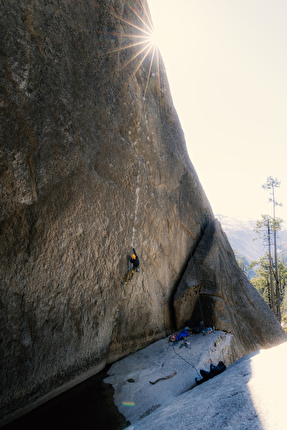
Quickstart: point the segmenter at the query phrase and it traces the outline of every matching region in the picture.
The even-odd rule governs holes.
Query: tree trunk
[[[271,249],[270,236],[270,232],[269,223],[268,225],[268,238],[269,256],[269,264],[270,278],[271,296],[272,309],[275,315],[276,315],[275,304],[274,292],[273,281],[273,273],[272,266]]]
[[[276,205],[275,201],[274,186],[272,187],[273,195],[273,220],[274,246],[274,250],[275,270],[276,289],[277,307],[277,317],[280,324],[281,322],[281,318],[280,301],[281,303],[280,296],[279,282],[278,275],[277,254],[276,235],[275,215],[275,205]]]
[[[274,252],[275,266],[275,270],[276,288],[277,308],[277,317],[280,324],[281,322],[281,311],[280,306],[281,298],[279,282],[278,275],[277,256],[276,237],[276,230],[274,230]]]

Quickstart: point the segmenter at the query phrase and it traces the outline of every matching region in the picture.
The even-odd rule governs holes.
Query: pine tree
[[[281,321],[281,314],[280,305],[281,301],[280,292],[278,272],[277,251],[277,239],[276,241],[277,232],[280,228],[281,219],[279,223],[275,216],[275,210],[276,206],[282,206],[282,203],[278,203],[275,198],[275,188],[280,187],[280,181],[276,178],[269,176],[266,183],[262,185],[262,188],[270,191],[271,198],[269,200],[273,206],[273,229],[274,243],[273,241],[274,249],[275,275],[277,303],[276,302],[277,317],[280,323]]]
[[[272,310],[274,311],[272,302],[270,270],[269,255],[267,251],[266,254],[257,261],[251,262],[249,268],[255,270],[256,275],[250,279],[251,282]],[[280,289],[280,299],[279,299],[281,315],[286,317],[283,319],[287,321],[287,297],[286,290],[287,278],[287,267],[283,258],[278,260],[278,273]],[[275,291],[273,291],[274,295],[274,302],[275,304],[278,298]],[[272,274],[272,281],[275,281],[275,272],[273,269]]]
[[[262,215],[262,220],[256,222],[256,226],[254,230],[268,247],[268,252],[267,257],[268,255],[269,271],[270,286],[271,298],[270,296],[271,307],[275,315],[276,315],[275,304],[275,299],[273,281],[273,267],[271,251],[271,242],[270,225],[272,221],[271,217],[267,215]]]

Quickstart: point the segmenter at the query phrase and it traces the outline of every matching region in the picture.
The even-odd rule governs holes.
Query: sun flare
[[[132,48],[136,49],[135,53],[127,59],[127,55],[122,56],[124,59],[119,66],[119,70],[127,69],[128,64],[132,66],[132,71],[126,82],[125,88],[126,89],[138,71],[145,61],[145,60],[149,62],[147,82],[144,97],[145,97],[150,81],[157,76],[159,94],[160,94],[159,57],[159,51],[160,37],[159,32],[155,29],[150,16],[142,0],[123,0],[126,6],[126,10],[129,10],[136,19],[136,21],[128,19],[126,15],[115,14],[125,29],[124,35],[124,39],[120,45],[107,53],[111,54],[117,52],[132,52]]]
[[[150,34],[147,38],[153,48],[160,48],[161,40],[161,36],[159,32],[156,28],[152,28]]]

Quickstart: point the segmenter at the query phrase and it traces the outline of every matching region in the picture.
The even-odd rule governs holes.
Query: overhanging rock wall
[[[5,0],[0,3],[1,46],[0,157],[1,192],[0,218],[1,340],[1,411],[4,418],[47,396],[65,384],[71,384],[112,362],[170,333],[175,327],[173,300],[174,293],[189,260],[214,217],[201,185],[187,154],[182,130],[173,106],[163,65],[151,65],[152,53],[140,64],[144,52],[134,59],[141,46],[130,47],[144,20],[148,20],[145,1],[100,0],[72,1],[68,0],[27,2],[23,0]],[[127,286],[120,285],[127,268],[127,256],[131,251],[131,246],[135,247],[141,261],[141,270]]]

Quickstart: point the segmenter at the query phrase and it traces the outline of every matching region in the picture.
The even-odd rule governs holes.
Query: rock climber
[[[223,372],[226,368],[225,364],[221,361],[220,360],[217,366],[213,365],[212,361],[210,358],[211,363],[210,366],[210,370],[209,372],[202,369],[201,368],[200,373],[202,377],[202,379],[198,380],[196,377],[196,381],[197,385],[198,385],[206,381]]]
[[[139,259],[134,248],[133,249],[133,253],[130,258],[130,260],[129,260],[132,265],[132,267],[128,272],[125,277],[124,282],[123,280],[122,284],[127,284],[128,280],[131,281],[133,277],[134,273],[139,271]]]

